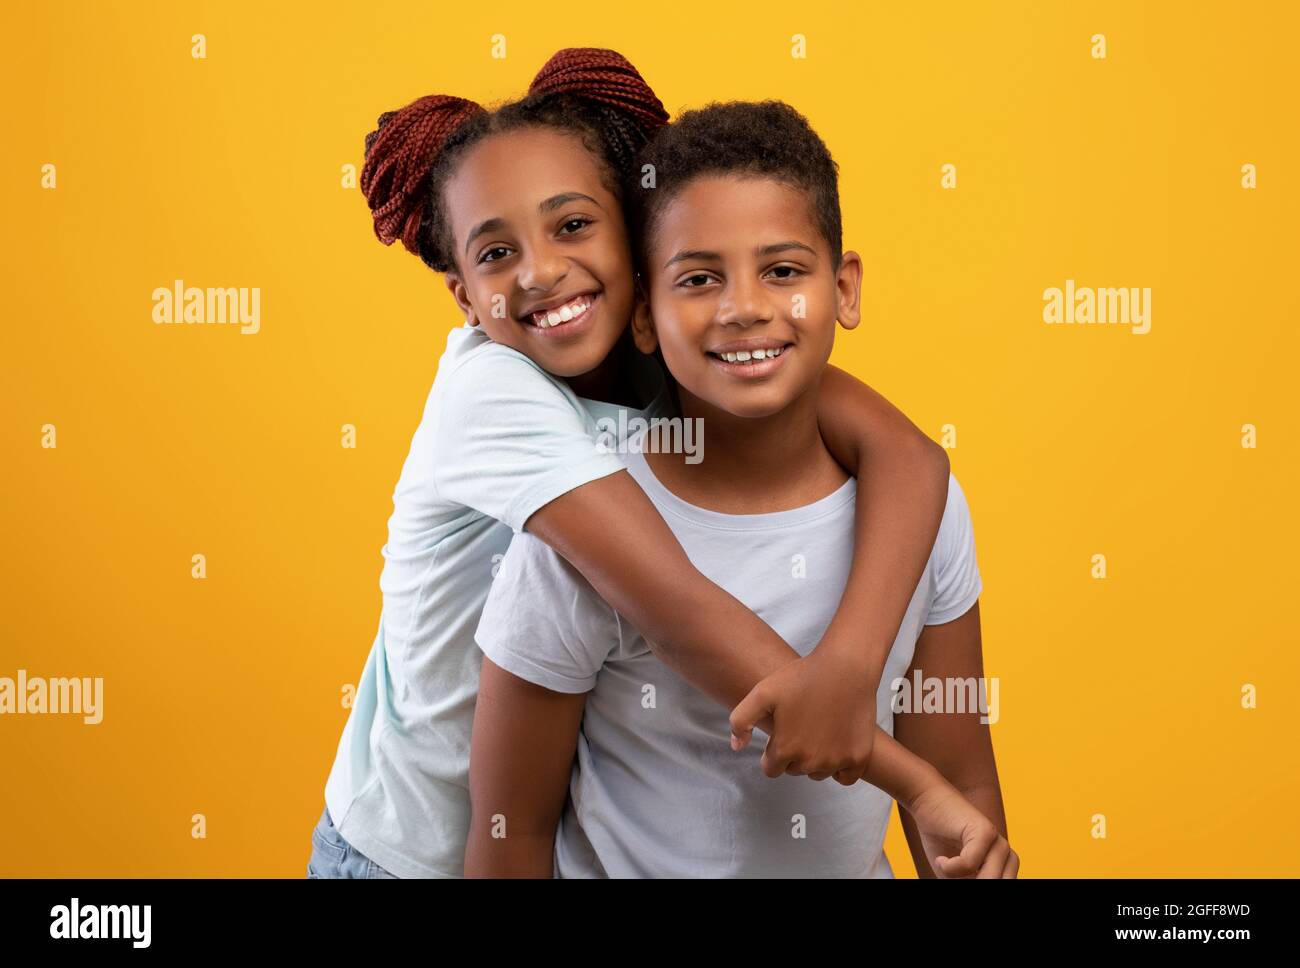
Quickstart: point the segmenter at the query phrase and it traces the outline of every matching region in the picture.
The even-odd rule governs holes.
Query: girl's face
[[[457,269],[447,275],[447,283],[461,309],[495,341],[514,348],[554,375],[570,378],[590,372],[605,360],[627,327],[633,306],[633,271],[627,230],[619,203],[604,183],[599,163],[576,135],[538,127],[491,135],[470,149],[444,187],[444,202],[453,233]]]

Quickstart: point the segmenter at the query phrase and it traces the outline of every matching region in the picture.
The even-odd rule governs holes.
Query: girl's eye
[[[510,250],[503,246],[496,246],[484,251],[479,257],[478,262],[480,264],[493,261],[498,261],[508,255]]]
[[[561,234],[572,234],[593,223],[590,219],[575,217],[565,221],[560,228]]]

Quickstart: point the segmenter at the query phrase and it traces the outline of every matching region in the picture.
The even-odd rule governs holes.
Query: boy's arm
[[[774,713],[778,734],[790,727],[812,753],[799,754],[781,744],[764,759],[767,774],[807,773],[820,780],[833,773],[838,781],[849,786],[863,775],[861,765],[870,755],[874,726],[874,701],[886,660],[933,547],[946,502],[950,469],[946,451],[925,435],[882,395],[844,371],[828,365],[823,373],[818,400],[818,418],[823,439],[838,463],[857,478],[854,557],[849,578],[835,617],[812,654],[762,683],[736,710],[731,720],[737,749],[748,743],[753,717]],[[838,763],[831,754],[848,741],[851,756]],[[824,715],[826,708],[842,711],[839,723]],[[798,702],[801,693],[816,701]]]
[[[981,713],[978,709],[960,713],[950,710],[939,713],[914,712],[895,714],[894,734],[897,740],[912,752],[925,759],[998,829],[1004,839],[1008,834],[989,726],[980,722]],[[918,641],[908,679],[918,670],[925,678],[973,680],[982,683],[983,667],[978,601],[966,614],[945,624],[926,626]],[[914,819],[904,810],[899,812],[919,877],[936,876],[925,855]],[[997,714],[990,693],[989,714]]]
[[[559,693],[529,682],[506,671],[484,657],[471,740],[470,789],[472,813],[465,859],[466,877],[552,877],[554,837],[565,800],[586,693]]]

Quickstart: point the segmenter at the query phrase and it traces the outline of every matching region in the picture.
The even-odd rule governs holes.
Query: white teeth
[[[564,305],[551,310],[534,312],[531,317],[535,325],[541,328],[549,328],[559,324],[568,322],[581,316],[592,304],[584,298]]]
[[[778,357],[783,351],[785,347],[770,347],[768,348],[760,348],[749,351],[720,352],[713,354],[730,363],[750,363]]]

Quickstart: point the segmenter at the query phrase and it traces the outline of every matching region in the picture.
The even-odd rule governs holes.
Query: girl
[[[652,641],[659,657],[716,700],[733,695],[742,653],[780,655],[784,664],[750,694],[756,715],[733,720],[733,747],[743,745],[755,724],[770,734],[763,769],[855,783],[865,770],[875,729],[875,697],[884,661],[929,556],[947,496],[947,455],[874,391],[829,367],[818,404],[819,426],[832,454],[859,481],[854,566],[836,617],[814,653],[801,660],[763,621],[695,570],[661,516],[608,447],[597,446],[597,422],[624,413],[647,418],[672,413],[672,392],[657,361],[637,353],[628,335],[637,289],[620,187],[638,148],[668,118],[661,103],[630,63],[611,50],[562,50],[545,65],[523,99],[489,111],[461,98],[431,95],[383,116],[367,141],[362,181],[380,241],[402,243],[444,278],[467,323],[451,334],[394,496],[381,588],[384,598],[379,626],[326,788],[326,808],[315,833],[309,876],[461,877],[469,822],[468,761],[481,655],[472,638],[497,563],[515,531],[529,530],[569,560],[608,603]]]

